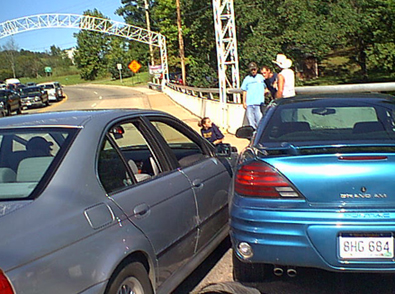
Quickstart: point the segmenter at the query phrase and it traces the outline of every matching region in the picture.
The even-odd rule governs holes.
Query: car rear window
[[[0,201],[18,200],[22,199],[33,198],[37,195],[36,191],[48,180],[53,166],[59,161],[63,154],[68,148],[76,130],[72,129],[52,128],[41,128],[39,129],[16,129],[0,130]]]
[[[323,143],[328,144],[348,144],[354,142],[360,142],[378,143],[389,142],[395,139],[394,104],[390,103],[372,103],[373,100],[334,100],[329,99],[322,101],[313,101],[302,103],[296,103],[284,105],[279,105],[271,117],[260,139],[261,145],[274,144],[280,144],[289,143],[298,145]]]
[[[41,92],[41,88],[37,87],[33,87],[35,88],[22,88],[21,91],[23,93],[37,93]]]

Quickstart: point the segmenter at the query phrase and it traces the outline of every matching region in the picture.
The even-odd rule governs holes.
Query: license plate
[[[356,259],[358,258],[365,259],[392,258],[394,257],[394,239],[391,233],[379,234],[369,234],[357,233],[355,234],[344,234],[339,237],[339,254],[342,259]]]

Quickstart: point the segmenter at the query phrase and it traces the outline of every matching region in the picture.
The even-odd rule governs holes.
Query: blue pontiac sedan
[[[59,294],[82,293],[86,294],[97,293],[115,294],[130,293],[144,294],[155,293],[169,293],[206,258],[228,234],[228,190],[232,175],[233,157],[230,146],[224,145],[217,149],[181,121],[165,113],[156,111],[119,109],[115,110],[75,111],[32,114],[0,119],[0,293],[54,293]]]
[[[394,248],[395,226],[395,110],[395,100],[393,96],[376,94],[338,94],[302,96],[277,100],[271,104],[256,131],[249,127],[242,127],[236,132],[238,137],[251,139],[251,144],[240,154],[231,190],[230,210],[231,218],[231,236],[233,248],[234,279],[245,282],[260,281],[268,274],[296,276],[298,267],[308,267],[341,272],[395,272],[395,252]]]

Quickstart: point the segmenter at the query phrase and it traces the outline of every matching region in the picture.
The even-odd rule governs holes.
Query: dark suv
[[[31,108],[29,107],[38,106],[48,106],[49,104],[49,100],[48,93],[40,87],[38,86],[28,86],[30,87],[25,87],[20,89],[20,95],[23,108],[24,107]]]
[[[20,97],[15,91],[9,90],[0,90],[0,109],[4,109],[4,114],[7,116],[11,115],[11,113],[15,111],[18,115],[22,113],[22,106]]]

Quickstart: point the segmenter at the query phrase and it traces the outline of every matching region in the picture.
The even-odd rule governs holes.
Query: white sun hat
[[[292,61],[285,56],[287,55],[281,54],[277,54],[276,59],[277,60],[273,60],[273,63],[277,64],[280,68],[286,69],[291,67],[292,65]]]

